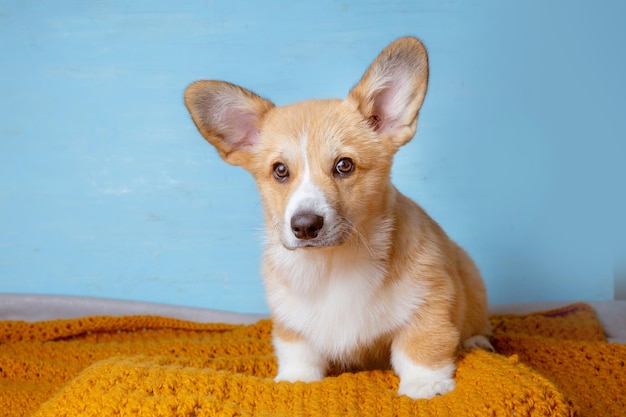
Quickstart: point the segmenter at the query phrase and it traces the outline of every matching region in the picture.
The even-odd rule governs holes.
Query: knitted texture
[[[392,371],[347,373],[329,377],[318,383],[274,383],[276,363],[271,344],[271,322],[266,320],[247,326],[204,324],[152,316],[103,317],[30,323],[11,321],[0,322],[0,416],[106,416],[110,415],[209,416],[515,416],[622,416],[626,407],[625,373],[626,346],[606,343],[602,329],[592,309],[583,303],[562,309],[520,316],[504,315],[491,317],[494,330],[493,343],[500,354],[472,351],[459,357],[455,391],[431,400],[414,400],[396,394],[398,379]]]

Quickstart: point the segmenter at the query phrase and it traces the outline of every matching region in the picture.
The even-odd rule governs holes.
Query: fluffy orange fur
[[[275,344],[279,362],[279,379],[316,380],[335,364],[345,368],[393,367],[401,376],[400,392],[415,398],[427,398],[447,392],[455,386],[452,379],[457,351],[464,347],[489,347],[486,288],[473,261],[422,208],[398,191],[389,180],[394,153],[414,136],[428,81],[428,58],[422,42],[409,36],[392,43],[375,60],[345,100],[312,100],[280,107],[243,88],[222,81],[199,81],[189,86],[184,99],[198,129],[228,163],[242,166],[254,176],[263,202],[267,240],[262,269],[269,304],[273,314]],[[311,211],[312,204],[320,217],[325,212],[324,225],[305,241],[291,235],[288,218],[290,210]],[[350,172],[337,173],[338,161],[349,161]],[[281,166],[280,177],[276,175],[276,166]]]

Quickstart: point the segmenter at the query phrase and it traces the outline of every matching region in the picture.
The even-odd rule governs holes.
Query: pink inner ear
[[[221,114],[220,120],[224,127],[224,139],[231,144],[234,149],[240,149],[253,147],[258,142],[259,130],[256,125],[258,121],[258,115],[247,109],[232,107],[234,108],[226,108],[222,109],[223,114]]]
[[[380,86],[373,96],[373,113],[372,117],[377,117],[375,130],[385,130],[392,129],[397,123],[401,123],[410,109],[411,97],[413,89],[409,75],[404,71],[399,68],[393,68],[393,71],[380,81]]]
[[[374,131],[378,131],[380,128],[381,123],[381,119],[378,115],[378,111],[374,108],[374,113],[373,115],[369,117],[367,121],[369,125]]]
[[[376,118],[376,126],[375,130],[382,129],[386,129],[394,125],[395,122],[399,119],[398,108],[399,106],[397,102],[398,98],[398,89],[396,84],[391,79],[386,86],[382,90],[378,91],[374,97],[373,113],[372,117]]]

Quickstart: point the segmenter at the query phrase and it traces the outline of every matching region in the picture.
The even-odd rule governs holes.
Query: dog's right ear
[[[348,100],[352,102],[368,123],[378,134],[389,139],[395,146],[399,147],[410,141],[416,131],[418,114],[424,100],[428,83],[428,57],[426,49],[419,39],[412,37],[403,37],[392,43],[383,50],[370,66],[359,82],[349,93]]]
[[[258,143],[261,119],[269,110],[273,108],[274,104],[244,88],[223,81],[197,81],[189,86],[185,93],[185,103],[197,128],[206,140],[216,147],[222,159],[233,165],[237,165],[247,168],[254,146]]]

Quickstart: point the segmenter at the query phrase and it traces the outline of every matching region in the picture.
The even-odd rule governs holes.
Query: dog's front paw
[[[455,388],[454,374],[456,369],[454,363],[441,367],[433,367],[417,364],[410,360],[405,354],[400,351],[396,351],[393,357],[393,361],[394,369],[400,378],[400,382],[398,392],[399,395],[406,395],[414,399],[429,399],[439,395],[443,395],[451,391]]]
[[[278,337],[274,337],[274,347],[278,362],[278,372],[275,381],[283,381],[294,382],[298,381],[307,382],[321,381],[325,375],[326,367],[326,363],[322,356],[313,349],[310,345],[303,341],[285,341]]]
[[[282,367],[275,378],[275,381],[299,382],[312,382],[321,381],[324,376],[323,372],[319,369],[318,369],[312,367],[308,368],[300,368],[282,369]]]
[[[413,399],[430,399],[436,396],[445,394],[453,390],[456,384],[453,378],[429,381],[411,380],[409,381],[401,380],[398,392],[399,395],[406,395]]]

